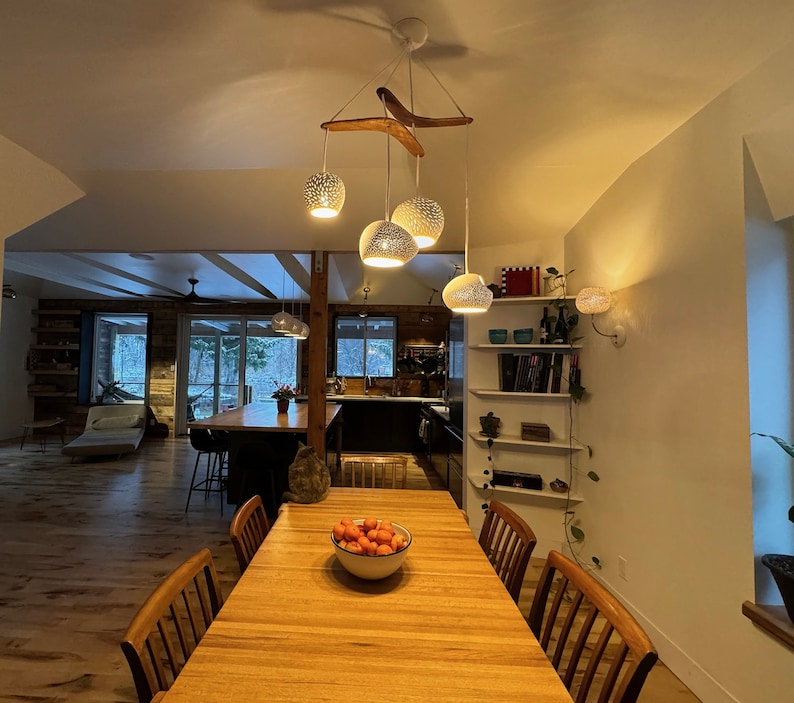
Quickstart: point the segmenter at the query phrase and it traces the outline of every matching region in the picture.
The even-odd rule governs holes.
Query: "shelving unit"
[[[573,433],[576,413],[569,393],[501,391],[499,381],[498,354],[507,352],[517,355],[529,355],[537,352],[578,353],[582,345],[544,344],[488,343],[488,329],[500,328],[511,330],[532,327],[538,335],[543,306],[550,307],[559,297],[532,296],[496,298],[487,314],[467,318],[466,360],[468,384],[466,411],[466,453],[467,505],[479,506],[491,496],[506,503],[524,517],[538,536],[539,544],[536,551],[540,557],[549,549],[562,549],[564,537],[562,513],[568,505],[581,503],[584,499],[577,491],[576,471],[570,476],[569,464],[573,451],[580,457],[585,446],[576,441],[570,447],[569,438]],[[489,484],[494,471],[522,474],[539,474],[544,482],[541,490]],[[521,440],[521,422],[547,424],[551,431],[551,442]],[[500,433],[488,447],[488,437],[479,433],[479,417],[491,412],[501,418]],[[570,484],[570,491],[565,493],[553,492],[548,486],[557,477]],[[476,507],[471,522],[473,531],[479,529]]]
[[[28,348],[27,371],[34,379],[28,386],[28,395],[36,400],[34,411],[35,420],[55,415],[64,416],[68,414],[65,402],[74,402],[77,397],[77,386],[79,371],[80,329],[80,311],[75,309],[41,309],[32,311],[38,321],[31,329],[37,336],[37,341]]]

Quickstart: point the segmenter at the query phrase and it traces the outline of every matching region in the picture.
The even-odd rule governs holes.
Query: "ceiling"
[[[306,298],[311,250],[329,251],[330,300],[360,302],[364,285],[371,287],[369,302],[425,303],[463,260],[467,132],[468,136],[471,247],[508,245],[529,240],[562,237],[630,164],[727,88],[790,41],[794,3],[775,0],[600,0],[596,4],[563,0],[379,0],[90,0],[26,3],[0,0],[0,171],[5,193],[0,195],[0,236],[6,237],[3,281],[35,297],[104,297],[177,296],[189,293],[188,277],[198,278],[198,295],[235,300]],[[369,117],[384,114],[374,90],[384,83],[407,105],[411,96],[406,61],[392,75],[377,73],[400,53],[390,31],[397,20],[420,16],[429,28],[429,41],[416,52],[413,68],[414,113],[432,116],[457,115],[456,103],[475,120],[471,127],[417,130],[427,155],[421,160],[420,191],[443,205],[447,223],[436,254],[421,254],[403,270],[365,270],[357,256],[360,230],[385,213],[386,136],[369,132],[331,133],[326,166],[343,178],[348,193],[345,207],[337,220],[312,220],[303,208],[302,183],[322,166],[324,120]],[[415,161],[392,139],[390,207],[415,193]],[[430,67],[443,88],[426,71],[419,59]]]

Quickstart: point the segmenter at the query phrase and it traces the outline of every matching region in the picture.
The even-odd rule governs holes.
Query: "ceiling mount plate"
[[[426,24],[423,20],[413,17],[409,17],[398,21],[393,27],[391,33],[393,42],[399,46],[403,46],[407,43],[411,51],[418,49],[424,45],[428,37],[428,29]]]

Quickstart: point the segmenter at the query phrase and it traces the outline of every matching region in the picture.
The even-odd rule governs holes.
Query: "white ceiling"
[[[338,118],[381,116],[375,90],[388,76],[374,76],[400,52],[390,35],[393,24],[404,17],[419,16],[429,25],[429,42],[417,52],[474,122],[469,131],[472,247],[563,236],[622,171],[702,107],[790,40],[794,6],[789,0],[603,0],[588,3],[569,0],[353,0],[66,0],[42,2],[0,1],[0,134],[13,144],[0,145],[0,176],[9,186],[0,213],[0,235],[7,235],[4,280],[22,287],[34,279],[40,295],[74,294],[53,281],[81,288],[88,297],[188,293],[187,277],[199,278],[198,294],[236,299],[264,299],[259,285],[282,297],[282,264],[291,263],[299,289],[307,279],[308,257],[240,256],[245,253],[332,251],[332,299],[360,301],[362,285],[372,286],[371,303],[398,295],[420,304],[447,281],[463,247],[465,127],[417,131],[427,153],[421,164],[422,194],[443,204],[448,221],[436,255],[421,254],[409,273],[363,271],[356,245],[363,226],[384,215],[386,137],[373,133],[331,133],[327,167],[345,180],[348,200],[338,220],[312,221],[302,206],[302,183],[322,165],[323,123],[366,86]],[[456,115],[455,105],[415,61],[414,84],[415,113],[433,116]],[[393,140],[391,207],[413,194],[414,160]],[[410,102],[405,62],[387,84],[404,103]],[[154,261],[131,260],[130,252],[148,253]]]

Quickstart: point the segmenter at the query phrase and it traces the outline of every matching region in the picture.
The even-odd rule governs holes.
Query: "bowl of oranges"
[[[344,517],[331,530],[331,539],[338,560],[348,572],[360,578],[371,580],[383,579],[397,571],[403,563],[412,541],[410,530],[388,519],[371,517],[355,519]]]

